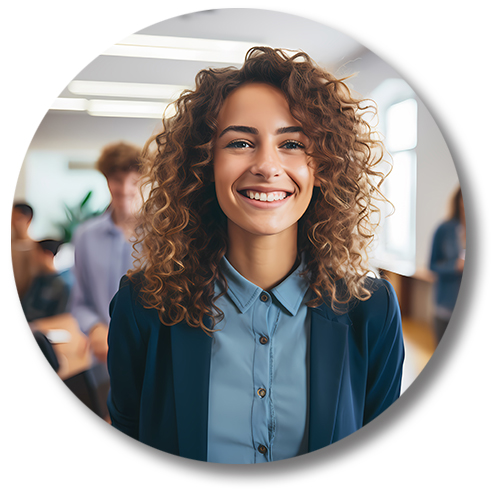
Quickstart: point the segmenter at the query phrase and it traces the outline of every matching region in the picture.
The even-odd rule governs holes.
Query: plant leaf
[[[91,197],[93,193],[91,189],[87,194],[82,201],[80,205],[80,208],[83,208],[89,200]]]

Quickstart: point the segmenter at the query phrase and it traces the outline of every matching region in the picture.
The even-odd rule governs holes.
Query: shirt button
[[[259,340],[262,345],[266,345],[267,344],[269,340],[268,337],[264,336],[260,336],[260,339]]]
[[[262,454],[268,453],[267,452],[267,447],[261,444],[261,445],[258,446],[258,451]]]
[[[262,293],[260,297],[260,300],[263,302],[267,302],[268,298],[268,296],[266,294]]]
[[[262,398],[264,398],[266,395],[266,390],[263,388],[259,388],[257,392],[258,395]]]

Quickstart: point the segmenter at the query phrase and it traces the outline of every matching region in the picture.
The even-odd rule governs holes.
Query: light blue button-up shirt
[[[114,295],[118,290],[121,277],[133,266],[132,245],[125,237],[123,232],[114,223],[111,217],[111,211],[109,210],[103,214],[88,221],[78,227],[73,239],[75,250],[75,264],[73,270],[75,280],[72,291],[71,302],[71,312],[79,324],[81,330],[86,334],[97,323],[109,324],[109,304]]]
[[[306,303],[312,298],[307,279],[298,275],[305,268],[303,263],[287,278],[268,293],[244,278],[223,258],[221,269],[228,283],[228,293],[216,300],[216,304],[224,313],[225,319],[217,325],[212,347],[209,400],[208,443],[208,461],[222,463],[256,463],[280,460],[307,453],[308,445],[308,408],[310,313]],[[222,290],[217,283],[216,295]]]

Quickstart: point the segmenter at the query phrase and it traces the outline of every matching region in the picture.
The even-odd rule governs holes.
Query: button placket
[[[255,444],[256,456],[256,462],[269,461],[269,450],[270,442],[269,430],[271,422],[271,414],[268,394],[269,388],[270,358],[270,349],[268,344],[270,340],[270,333],[268,330],[268,317],[272,302],[271,297],[265,292],[261,292],[258,299],[255,303],[253,318],[253,327],[255,338],[255,347],[253,369],[254,391],[254,401],[252,407],[252,422],[253,440]]]

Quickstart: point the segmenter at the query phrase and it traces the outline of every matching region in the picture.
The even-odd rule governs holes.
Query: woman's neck
[[[228,221],[228,249],[226,257],[232,266],[246,279],[265,290],[269,290],[285,279],[294,268],[297,258],[297,225],[296,225],[277,235],[253,235]]]

